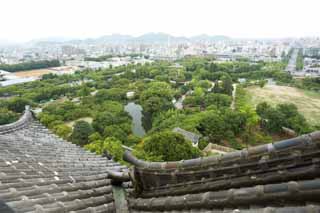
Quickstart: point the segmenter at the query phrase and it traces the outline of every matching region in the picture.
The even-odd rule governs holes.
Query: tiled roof
[[[197,144],[199,142],[200,136],[196,134],[185,130],[178,127],[177,127],[173,129],[173,133],[174,132],[178,133],[184,136],[186,138],[184,139],[190,140],[193,144]]]
[[[48,212],[52,213],[69,212],[89,213],[98,212],[140,213],[155,212],[179,212],[246,213],[313,213],[320,212],[320,132],[316,132],[291,139],[228,153],[224,155],[173,162],[145,162],[134,157],[129,150],[125,152],[124,159],[134,165],[129,170],[131,182],[129,180],[127,167],[121,165],[115,162],[88,152],[69,142],[64,141],[53,134],[36,120],[28,109],[20,120],[10,125],[0,126],[0,213],[13,212],[32,212],[37,213]]]
[[[113,195],[114,189],[111,178],[118,175],[122,175],[126,168],[117,163],[89,152],[69,142],[64,141],[56,136],[34,119],[32,113],[27,109],[21,119],[15,123],[0,127],[0,201],[6,205],[6,210],[2,209],[0,204],[0,212],[9,212],[10,208],[14,212],[104,212],[116,212],[116,203]]]
[[[147,162],[137,159],[129,152],[125,153],[124,159],[134,165],[130,172],[135,191],[128,199],[129,206],[132,211],[143,212],[250,212],[282,212],[319,212],[320,200],[318,196],[320,196],[320,132],[315,132],[310,134],[291,139],[233,152],[220,156],[215,156],[175,162]]]

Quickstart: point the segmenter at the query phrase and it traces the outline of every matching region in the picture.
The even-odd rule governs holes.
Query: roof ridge
[[[24,114],[16,121],[12,123],[3,125],[0,125],[0,135],[3,134],[4,134],[18,130],[24,127],[31,121],[34,119],[33,114],[30,109],[30,106],[26,105],[28,106],[25,106]]]
[[[295,148],[299,148],[307,146],[315,143],[320,142],[320,131],[316,131],[311,133],[303,135],[293,138],[276,142],[252,147],[227,153],[222,156],[216,156],[202,157],[193,159],[177,161],[161,162],[149,162],[136,158],[130,151],[126,151],[123,156],[124,160],[132,164],[138,168],[152,170],[165,170],[188,169],[198,167],[209,166],[209,165],[236,161],[244,158],[248,158],[254,156],[260,156],[289,149]]]

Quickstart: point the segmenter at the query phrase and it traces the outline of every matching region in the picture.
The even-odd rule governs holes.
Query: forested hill
[[[40,61],[34,61],[26,62],[15,64],[0,64],[0,70],[2,70],[10,72],[14,72],[28,70],[39,69],[52,67],[56,67],[60,66],[60,64],[59,60],[44,60]]]

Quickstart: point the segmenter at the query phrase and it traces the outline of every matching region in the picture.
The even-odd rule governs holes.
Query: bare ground
[[[251,102],[255,107],[259,103],[264,101],[268,102],[273,105],[281,103],[291,103],[295,104],[298,108],[299,112],[303,114],[310,123],[314,125],[316,124],[320,124],[320,94],[315,92],[307,91],[292,87],[273,85],[267,85],[263,88],[258,87],[254,86],[246,89],[251,97]]]

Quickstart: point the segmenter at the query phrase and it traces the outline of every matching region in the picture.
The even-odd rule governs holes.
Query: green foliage
[[[176,62],[184,67],[176,67],[172,62],[164,61],[157,61],[151,64],[139,65],[130,65],[98,70],[94,72],[86,70],[70,75],[61,76],[50,74],[43,76],[43,80],[0,88],[0,96],[15,96],[7,101],[0,101],[0,108],[10,109],[0,114],[0,120],[10,120],[6,115],[17,118],[17,114],[10,111],[23,112],[25,104],[43,104],[43,111],[39,116],[40,121],[60,136],[66,139],[81,138],[77,141],[82,145],[90,142],[91,149],[101,154],[108,149],[115,150],[113,155],[122,152],[118,149],[122,144],[135,147],[135,153],[140,157],[148,160],[163,161],[169,159],[191,158],[199,155],[193,153],[194,149],[189,150],[190,146],[186,144],[187,150],[178,146],[183,141],[169,133],[175,126],[203,135],[198,147],[203,148],[210,142],[222,143],[239,149],[245,145],[253,145],[271,141],[269,135],[271,131],[262,132],[259,126],[261,117],[263,121],[272,120],[274,125],[263,123],[273,129],[279,128],[278,122],[299,132],[308,132],[310,129],[301,115],[297,115],[294,108],[283,106],[265,110],[262,106],[255,109],[248,104],[248,97],[241,85],[237,86],[236,102],[234,112],[229,109],[231,104],[232,84],[240,78],[245,78],[249,81],[254,80],[262,85],[266,78],[271,78],[282,84],[294,84],[298,87],[316,90],[320,90],[320,83],[319,78],[309,78],[294,80],[291,75],[283,71],[287,62],[263,62],[253,63],[247,60],[243,60],[221,63],[216,63],[214,57],[187,57]],[[146,138],[138,138],[131,134],[131,118],[124,110],[124,106],[127,102],[126,92],[134,90],[135,94],[133,101],[143,106],[143,124],[148,132]],[[94,129],[89,132],[74,130],[70,137],[70,128],[64,124],[85,117],[93,118],[92,125]],[[173,108],[172,100],[173,96],[177,99],[185,94],[184,109],[178,110]],[[80,97],[78,104],[67,100]],[[211,82],[215,82],[214,88],[210,92]],[[91,95],[90,91],[97,91],[96,95]],[[84,84],[84,80],[93,80]],[[96,60],[106,60],[102,57]],[[76,131],[81,132],[77,137]],[[172,152],[165,149],[172,148]],[[165,151],[168,156],[163,156]],[[120,154],[116,159],[121,159]],[[266,131],[268,128],[262,125]],[[104,138],[108,139],[106,144]],[[191,81],[185,84],[186,80]],[[262,116],[257,116],[257,112]]]
[[[40,122],[46,126],[50,128],[53,128],[54,127],[53,123],[57,121],[61,121],[63,120],[62,116],[57,115],[53,115],[45,113],[40,113],[39,116]]]
[[[73,129],[71,137],[71,141],[76,144],[82,146],[83,146],[89,143],[89,137],[93,132],[92,126],[87,122],[85,121],[77,121],[74,126]]]
[[[152,125],[152,129],[151,132],[157,131],[161,131],[167,129],[172,129],[175,127],[180,126],[183,121],[186,117],[186,115],[182,112],[179,110],[171,109],[165,112],[162,112],[158,114],[154,117]]]
[[[68,139],[72,132],[72,128],[66,125],[62,124],[58,125],[57,125],[53,127],[53,129],[54,133],[61,137],[62,138],[66,140]]]
[[[173,92],[169,84],[168,84],[164,82],[152,82],[148,84],[148,88],[141,93],[140,100],[142,106],[144,110],[152,115],[154,113],[169,110],[172,106]]]
[[[187,95],[183,102],[183,105],[189,107],[198,106],[202,105],[203,101],[203,96],[191,95],[188,96]]]
[[[122,104],[118,102],[114,101],[106,101],[101,104],[97,106],[100,108],[95,111],[100,111],[102,112],[107,111],[111,113],[116,114],[124,112],[124,108]]]
[[[201,139],[200,140],[198,144],[198,148],[201,150],[202,150],[207,147],[207,146],[209,143],[209,141],[203,138]]]
[[[266,85],[267,81],[265,80],[260,80],[259,83],[260,88],[262,88]]]
[[[232,100],[232,98],[230,96],[223,94],[208,93],[210,94],[206,95],[205,100],[204,98],[204,103],[206,107],[213,105],[217,107],[217,108],[230,107]]]
[[[25,98],[18,97],[14,97],[10,99],[5,101],[2,101],[2,103],[0,103],[1,106],[2,104],[2,107],[5,107],[12,111],[19,113],[21,113],[25,110],[25,106],[29,105],[29,106],[34,104],[29,100]]]
[[[0,108],[0,125],[3,125],[7,124],[12,123],[18,120],[19,116],[18,114],[9,110],[5,108]]]
[[[124,155],[124,150],[121,145],[121,142],[115,138],[111,137],[108,137],[104,139],[106,140],[96,140],[92,142],[89,144],[85,145],[85,149],[100,155],[104,154],[106,152],[112,156],[115,161],[119,162],[124,163],[122,159],[123,153]]]
[[[268,104],[264,102],[263,102],[259,104],[258,104],[256,108],[257,114],[264,120],[263,125],[266,129],[268,131],[272,133],[278,133],[282,131],[282,127],[285,127],[290,128],[294,130],[299,134],[306,133],[312,130],[311,129],[310,127],[303,116],[298,112],[297,107],[293,104],[280,104],[275,107],[273,107]]]
[[[45,80],[54,79],[58,77],[59,76],[53,73],[50,73],[42,75],[42,80]]]
[[[127,123],[123,123],[125,124],[117,125],[109,125],[105,127],[103,135],[106,137],[112,137],[116,138],[121,141],[123,142],[127,140],[128,133],[129,134],[131,131],[131,125]]]
[[[204,135],[208,136],[209,137],[209,141],[215,143],[221,143],[221,140],[225,138],[226,136],[226,130],[227,128],[225,124],[222,116],[215,112],[211,112],[209,115],[201,120],[197,128],[199,132],[200,132]]]
[[[43,61],[35,61],[27,62],[16,64],[11,65],[7,64],[0,64],[0,70],[4,70],[10,72],[14,72],[28,70],[45,68],[52,67],[56,67],[60,66],[60,62],[58,60],[54,60],[48,61],[50,60],[45,60]]]
[[[296,70],[302,70],[304,66],[304,62],[303,51],[302,49],[299,49],[298,54],[296,61]]]
[[[298,84],[297,86],[303,89],[318,91],[320,91],[320,77],[314,78],[307,77],[303,79],[302,80],[301,84]]]
[[[90,95],[90,88],[86,85],[82,85],[84,86],[81,86],[80,90],[79,90],[77,95],[81,97],[84,97]]]
[[[200,153],[198,149],[192,146],[191,142],[186,140],[183,136],[177,133],[170,131],[165,131],[156,133],[146,138],[140,145],[137,149],[138,149],[135,153],[141,158],[148,160],[152,159],[156,159],[160,161],[177,161],[179,160],[195,158],[200,156]]]
[[[127,139],[127,141],[123,144],[130,147],[132,147],[136,145],[140,142],[141,142],[141,138],[134,135],[130,134]]]
[[[222,80],[221,91],[220,89],[221,93],[228,95],[232,96],[230,95],[232,95],[233,88],[232,81],[232,77],[231,79],[230,75],[227,74],[225,75],[220,79]]]
[[[51,123],[57,120],[65,122],[66,121],[72,121],[80,118],[85,117],[90,115],[89,109],[82,105],[76,105],[76,104],[69,101],[64,101],[66,102],[62,102],[52,103],[45,107],[44,107],[42,112],[39,116],[42,123],[49,127],[55,126]]]
[[[94,119],[92,125],[95,130],[101,134],[104,134],[105,128],[109,126],[109,127],[113,125],[121,125],[122,124],[129,123],[129,125],[131,125],[131,121],[130,118],[126,112],[117,113],[113,113],[106,111],[107,112],[98,113]],[[114,128],[122,128],[119,126],[118,127],[114,126]]]
[[[97,101],[101,103],[102,102],[106,100],[119,101],[127,100],[126,99],[126,90],[119,88],[112,88],[110,89],[105,89],[99,90],[96,96]]]
[[[232,138],[244,130],[246,126],[247,119],[246,114],[235,111],[227,110],[222,112],[216,111],[211,111],[203,118],[202,118],[197,127],[198,131],[209,138],[209,141],[213,143],[221,143],[223,139],[228,139]]]

